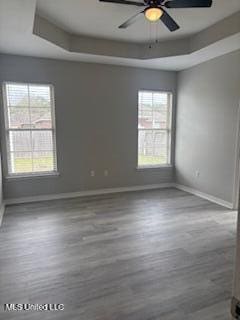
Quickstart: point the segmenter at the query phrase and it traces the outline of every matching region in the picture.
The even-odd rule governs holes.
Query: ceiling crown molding
[[[33,34],[54,44],[69,52],[119,58],[146,60],[149,60],[170,57],[183,56],[195,53],[211,45],[221,42],[228,41],[229,52],[240,49],[240,11],[231,16],[200,32],[192,36],[176,40],[162,41],[149,46],[149,44],[138,44],[134,43],[110,40],[95,38],[78,35],[73,35],[55,25],[49,21],[36,14],[35,15],[33,30]],[[225,54],[220,51],[217,55]]]

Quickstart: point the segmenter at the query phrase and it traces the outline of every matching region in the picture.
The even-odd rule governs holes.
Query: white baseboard
[[[47,195],[43,195],[28,197],[14,198],[5,200],[5,205],[9,205],[27,203],[31,203],[35,202],[53,200],[73,198],[89,196],[109,194],[114,193],[131,192],[144,190],[148,190],[168,188],[174,187],[180,190],[190,193],[207,200],[211,202],[216,203],[229,209],[233,209],[234,207],[233,203],[228,202],[221,199],[194,189],[190,187],[174,183],[160,183],[162,184],[145,185],[139,186],[123,187],[102,189],[81,191],[77,192],[56,194]],[[4,207],[0,209],[0,222],[3,215]]]
[[[5,200],[5,204],[8,205],[27,203],[52,200],[64,199],[82,197],[88,196],[101,195],[115,193],[130,192],[143,190],[147,190],[158,189],[175,187],[175,183],[162,183],[160,184],[147,185],[135,186],[126,187],[110,188],[105,189],[89,190],[84,191],[69,193],[54,194],[48,195],[42,195],[29,197],[25,197],[8,199]]]
[[[214,203],[218,204],[225,207],[229,209],[234,209],[234,204],[213,196],[197,190],[190,187],[178,184],[175,184],[175,188],[192,194],[207,200]]]
[[[1,227],[3,217],[5,210],[5,204],[3,203],[0,208],[0,225]]]

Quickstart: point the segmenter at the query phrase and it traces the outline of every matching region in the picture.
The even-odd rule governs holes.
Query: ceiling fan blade
[[[145,6],[145,4],[140,2],[120,0],[98,0],[101,2],[111,3],[120,4],[128,5],[141,6]]]
[[[140,11],[142,12],[139,12],[130,18],[125,22],[121,25],[119,27],[120,29],[124,29],[128,27],[134,23],[138,18],[139,15],[143,13],[144,13],[144,11]]]
[[[162,8],[160,9],[163,10],[163,14],[160,19],[171,32],[178,30],[180,28],[179,26],[169,14]]]
[[[189,8],[200,7],[198,8],[205,7],[211,7],[212,5],[212,0],[171,0],[173,1],[168,1],[164,4],[166,8]]]

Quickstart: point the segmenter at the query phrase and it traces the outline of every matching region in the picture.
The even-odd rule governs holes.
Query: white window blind
[[[53,89],[52,85],[25,84],[17,83],[5,83],[3,92],[4,96],[5,124],[8,172],[9,175],[32,175],[56,172],[57,170],[56,152],[55,131],[55,117]]]
[[[160,92],[140,91],[138,97],[138,167],[146,167],[166,165],[170,164],[171,160],[171,133],[172,111],[172,94],[167,92]]]

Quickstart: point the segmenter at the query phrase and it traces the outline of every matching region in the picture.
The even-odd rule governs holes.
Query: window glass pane
[[[29,87],[30,105],[32,107],[46,107],[50,108],[51,104],[50,88],[49,86],[31,85]]]
[[[9,128],[16,129],[22,129],[31,128],[29,109],[30,108],[26,108],[12,107],[8,109],[9,121]]]
[[[153,128],[158,129],[167,129],[169,125],[168,122],[168,114],[167,110],[162,109],[164,108],[159,107],[155,107],[153,113]]]
[[[171,93],[163,92],[140,91],[138,97],[138,165],[143,166],[160,165],[169,164],[170,160],[171,138]]]
[[[37,108],[31,108],[30,111],[31,116],[32,128],[43,129],[47,129],[52,128],[51,109],[49,108],[39,108],[35,107]]]
[[[29,106],[28,91],[28,86],[23,84],[7,84],[6,87],[7,98],[6,96],[7,104],[7,106],[23,107],[27,107]]]
[[[154,156],[160,157],[159,158],[161,164],[165,164],[168,163],[168,132],[166,131],[154,131],[153,135],[154,145]]]
[[[22,151],[26,152],[30,152],[32,148],[31,141],[31,136],[29,131],[10,131],[9,136],[9,141],[10,151],[13,152],[18,152]]]
[[[168,153],[167,136],[167,132],[165,131],[151,130],[139,130],[138,141],[138,164],[139,166],[156,165],[166,164],[168,161]]]
[[[163,107],[167,108],[168,102],[168,93],[162,93],[154,92],[153,95],[153,107]]]
[[[153,96],[153,128],[166,129],[169,127],[169,111],[170,111],[168,107],[168,94],[166,93],[154,93]]]
[[[54,161],[53,152],[33,152],[33,171],[36,172],[42,172],[53,171],[54,169]]]
[[[151,92],[145,91],[141,91],[143,92],[139,92],[139,106],[152,107],[153,103],[153,93]]]
[[[168,129],[170,124],[169,121],[170,120],[169,116],[168,97],[169,93],[155,93],[143,92],[139,93],[139,97],[138,118],[138,129]]]
[[[16,173],[14,174],[25,173],[31,173],[32,171],[32,153],[30,152],[10,152],[9,159],[9,160],[11,171],[10,173]]]
[[[145,106],[141,106],[139,109],[138,120],[138,127],[139,129],[143,128],[148,129],[153,127],[153,114],[152,107],[149,108]]]
[[[52,132],[50,131],[33,131],[32,134],[32,150],[35,151],[49,151],[53,150]]]
[[[7,156],[9,173],[13,174],[45,172],[58,170],[57,169],[55,143],[54,138],[54,127],[52,115],[54,113],[52,101],[52,90],[51,86],[47,85],[17,84],[13,83],[6,83],[4,92],[5,94],[4,104],[6,117],[6,121],[8,125],[6,129]]]
[[[139,96],[138,123],[138,127],[141,128],[152,128],[153,122],[153,117],[152,98],[152,93],[148,92],[139,92]]]

